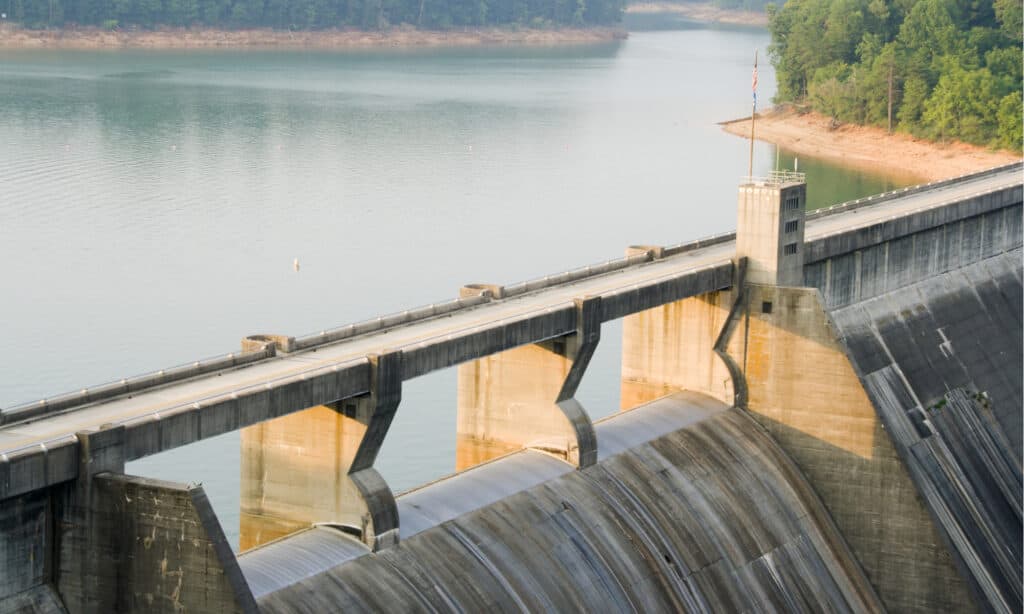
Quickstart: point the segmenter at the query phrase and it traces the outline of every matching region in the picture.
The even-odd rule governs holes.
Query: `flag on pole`
[[[757,71],[757,58],[755,53],[755,58],[752,76],[752,83],[753,105],[756,110],[757,96],[758,73]]]

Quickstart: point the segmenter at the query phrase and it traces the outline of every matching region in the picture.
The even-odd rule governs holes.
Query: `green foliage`
[[[110,30],[127,27],[200,26],[227,28],[268,27],[282,29],[318,29],[336,27],[381,28],[391,25],[409,24],[426,28],[509,25],[530,25],[539,27],[604,25],[620,22],[625,0],[10,0],[12,18],[30,28],[57,27],[70,23],[98,26]]]
[[[1017,92],[1006,95],[1000,102],[997,114],[998,134],[998,145],[1008,149],[1022,149],[1022,124],[1021,119],[1024,112],[1021,95]]]
[[[1022,45],[1022,8],[1019,0],[788,0],[781,8],[769,7],[769,28],[773,39],[769,51],[778,78],[778,102],[805,102],[838,121],[888,126],[891,105],[895,127],[916,135],[938,139],[957,139],[969,142],[1017,149],[1021,148]]]

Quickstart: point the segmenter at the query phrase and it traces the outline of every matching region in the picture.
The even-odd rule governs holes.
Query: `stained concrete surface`
[[[1022,254],[1019,248],[831,312],[831,316],[848,354],[915,483],[974,590],[982,609],[999,612],[1021,611],[1021,534],[1020,499],[1022,404]]]
[[[706,611],[810,611],[861,612],[880,611],[881,605],[811,488],[770,437],[741,411],[721,406],[704,419],[602,460],[594,466],[550,479],[412,536],[387,551],[359,556],[262,595],[257,599],[264,612],[353,611]],[[281,565],[303,564],[301,552],[281,557]],[[680,412],[687,413],[685,400],[678,400]]]

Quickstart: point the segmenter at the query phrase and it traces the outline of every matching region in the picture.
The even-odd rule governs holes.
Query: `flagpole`
[[[748,177],[753,177],[752,169],[754,148],[755,128],[756,105],[757,101],[756,97],[757,77],[757,68],[758,50],[755,48],[754,65],[752,83],[753,98],[751,119],[750,142],[750,146],[748,162]]]

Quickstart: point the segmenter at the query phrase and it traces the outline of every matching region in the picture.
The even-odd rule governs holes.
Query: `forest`
[[[956,140],[1020,151],[1022,135],[1022,6],[1019,0],[790,0],[780,7],[768,5],[772,43],[769,51],[776,70],[778,85],[776,102],[807,105],[837,121],[874,125],[940,141]]]
[[[7,18],[27,28],[55,28],[76,25],[101,27],[106,29],[172,27],[252,28],[257,27],[294,30],[351,27],[369,29],[377,29],[406,24],[429,29],[475,26],[518,25],[532,27],[604,25],[617,23],[621,18],[625,0],[0,0],[0,7],[7,5]]]

